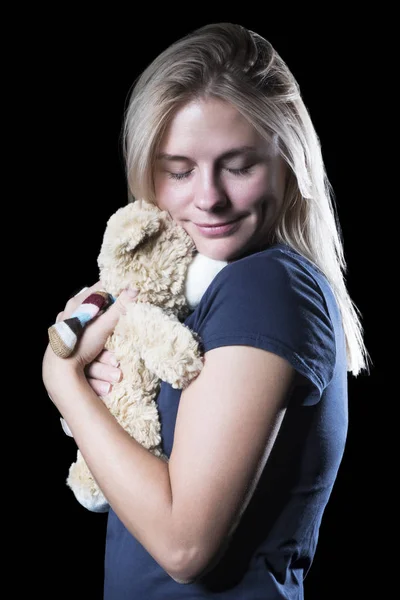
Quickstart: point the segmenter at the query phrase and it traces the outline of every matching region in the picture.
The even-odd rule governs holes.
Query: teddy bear
[[[114,385],[109,393],[101,398],[121,426],[138,442],[155,455],[165,460],[161,445],[161,430],[156,399],[162,381],[169,383],[172,387],[183,390],[201,371],[203,364],[201,341],[183,322],[187,315],[195,308],[214,277],[228,263],[208,258],[198,253],[191,238],[181,226],[173,221],[167,212],[144,200],[136,200],[113,212],[107,223],[98,259],[99,275],[105,290],[91,295],[75,312],[71,317],[48,328],[51,347],[60,356],[66,357],[71,354],[85,325],[113,302],[120,292],[130,286],[138,289],[137,297],[120,318],[113,333],[106,342],[106,348],[113,351],[123,373],[123,379]],[[71,464],[66,482],[81,505],[93,512],[108,512],[109,504],[90,471],[78,448],[75,462]],[[66,422],[63,428],[69,433]]]

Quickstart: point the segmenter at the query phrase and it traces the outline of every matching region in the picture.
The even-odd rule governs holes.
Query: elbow
[[[203,553],[196,549],[186,550],[179,550],[170,554],[164,568],[171,578],[178,583],[183,584],[188,584],[196,582],[204,570],[204,562]]]
[[[174,553],[170,553],[168,563],[165,568],[169,576],[178,583],[183,584],[188,584],[197,582],[207,573],[216,566],[227,548],[225,544],[216,552],[211,552],[210,548],[196,548],[181,550]]]

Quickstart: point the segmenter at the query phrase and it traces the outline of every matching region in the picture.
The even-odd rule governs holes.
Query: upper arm
[[[220,550],[222,545],[236,525],[250,497],[265,462],[282,417],[295,370],[286,360],[275,354],[256,348],[238,345],[217,348],[206,353],[203,371],[182,393],[175,427],[174,442],[169,464],[173,500],[172,511],[175,533],[190,558],[190,572],[197,574],[203,570]]]

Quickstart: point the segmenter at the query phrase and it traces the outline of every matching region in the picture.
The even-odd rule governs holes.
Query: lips
[[[212,228],[217,227],[221,227],[232,224],[239,220],[239,217],[232,220],[221,223],[205,224],[207,223],[202,224],[198,223],[194,224],[198,227],[205,228],[209,227]]]
[[[208,237],[224,237],[236,232],[240,225],[241,217],[234,220],[222,223],[210,224],[194,224],[197,229],[203,236]]]

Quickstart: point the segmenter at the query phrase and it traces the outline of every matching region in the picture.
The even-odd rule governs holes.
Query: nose
[[[228,196],[216,174],[204,174],[199,174],[195,194],[195,204],[197,208],[203,211],[211,211],[216,209],[225,207],[228,203]]]

